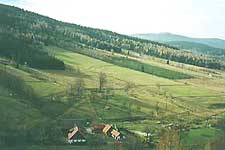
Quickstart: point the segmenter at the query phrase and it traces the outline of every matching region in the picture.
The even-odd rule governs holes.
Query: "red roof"
[[[78,127],[74,127],[73,130],[73,132],[69,133],[68,134],[68,139],[70,140],[78,131],[79,130]]]

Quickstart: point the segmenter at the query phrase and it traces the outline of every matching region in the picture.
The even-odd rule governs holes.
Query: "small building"
[[[112,127],[112,125],[107,125],[109,124],[105,125],[105,126],[102,131],[104,132],[102,133],[104,133],[109,136],[110,136],[116,140],[121,140],[123,137],[121,133]]]
[[[86,138],[85,138],[83,133],[81,132],[77,126],[73,128],[69,131],[67,138],[68,139],[68,143],[73,144],[85,144],[87,142]]]

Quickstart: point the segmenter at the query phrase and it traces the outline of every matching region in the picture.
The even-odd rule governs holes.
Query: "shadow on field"
[[[211,104],[208,108],[213,109],[224,109],[225,107],[225,103],[213,103],[215,104]]]

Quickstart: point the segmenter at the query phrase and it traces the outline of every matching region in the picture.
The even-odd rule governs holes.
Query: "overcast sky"
[[[167,32],[195,37],[216,37],[225,39],[225,0],[0,0],[0,3],[8,4],[16,6],[51,17],[59,20],[92,27],[110,30],[124,34],[147,33]]]

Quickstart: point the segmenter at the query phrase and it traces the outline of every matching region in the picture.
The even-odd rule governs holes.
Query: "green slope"
[[[200,56],[189,52],[181,51],[174,47],[156,42],[136,38],[123,35],[109,31],[102,30],[85,27],[74,24],[66,23],[62,22],[43,16],[17,8],[4,5],[0,5],[1,18],[0,19],[1,25],[0,43],[4,43],[0,53],[0,55],[21,64],[27,64],[32,67],[46,69],[50,68],[55,69],[65,69],[64,64],[52,56],[50,56],[42,51],[43,46],[51,45],[69,49],[79,48],[82,49],[90,49],[94,50],[99,49],[107,51],[112,51],[121,53],[125,50],[137,52],[141,55],[144,54],[176,61],[195,65],[218,69],[224,69],[225,67],[224,63],[220,60],[213,59],[206,56]]]
[[[92,123],[104,123],[115,124],[130,131],[145,132],[146,128],[151,127],[151,131],[154,132],[155,143],[156,145],[162,129],[171,124],[182,123],[192,128],[197,127],[202,128],[206,126],[206,122],[205,118],[212,115],[219,114],[224,111],[224,101],[225,73],[221,71],[188,65],[170,61],[170,65],[166,64],[166,60],[153,57],[134,56],[123,52],[131,51],[141,53],[150,47],[153,49],[148,51],[171,52],[177,52],[181,55],[179,51],[166,45],[133,38],[107,31],[88,28],[61,22],[16,8],[0,5],[0,10],[4,17],[0,18],[3,23],[0,27],[7,30],[7,26],[11,27],[10,37],[19,37],[41,47],[37,50],[65,64],[65,68],[60,70],[53,68],[45,69],[47,68],[31,68],[31,65],[22,63],[18,66],[13,63],[5,66],[0,64],[0,114],[4,117],[0,121],[0,139],[4,139],[7,143],[3,149],[10,145],[10,149],[17,149],[22,146],[28,147],[28,149],[55,149],[60,144],[59,148],[64,149],[71,148],[65,144],[65,131],[62,132],[62,119],[87,119]],[[99,77],[101,73],[105,73],[107,81],[104,87],[105,92],[99,91]],[[77,97],[76,92],[77,81],[84,81],[84,92],[81,97]],[[100,135],[107,143],[103,149],[111,149],[114,145],[114,141],[106,139],[104,135]],[[90,149],[99,144],[94,144],[83,147],[71,147],[77,149]],[[192,133],[187,137],[187,141],[192,137]],[[14,61],[15,58],[7,57],[9,59]],[[215,120],[209,120],[212,125]],[[144,65],[144,71],[140,66]],[[214,136],[210,133],[210,139]],[[17,143],[11,143],[19,139]],[[127,142],[132,142],[126,140],[122,145]],[[29,35],[36,35],[34,38]],[[5,52],[10,51],[5,48]],[[187,56],[192,57],[192,53]],[[91,139],[96,138],[91,135]],[[15,28],[15,22],[18,26]],[[129,137],[133,135],[129,133]],[[164,122],[159,124],[160,121]]]
[[[30,68],[26,66],[21,66],[18,68],[11,66],[6,67],[8,73],[19,76],[27,85],[31,86],[34,92],[41,98],[40,103],[41,107],[37,107],[35,104],[30,105],[30,100],[25,98],[20,100],[18,95],[9,96],[10,89],[5,89],[0,99],[1,107],[0,112],[6,117],[8,114],[10,119],[2,120],[2,127],[3,131],[10,131],[15,132],[21,128],[15,128],[9,124],[14,123],[26,127],[23,133],[27,133],[28,131],[37,130],[37,132],[31,132],[37,134],[36,138],[32,139],[35,144],[40,142],[44,144],[52,141],[47,138],[55,135],[60,137],[64,137],[58,134],[57,128],[60,123],[54,124],[55,120],[71,118],[87,118],[94,122],[114,123],[132,130],[143,132],[149,126],[158,132],[161,128],[156,122],[162,118],[170,123],[182,118],[184,123],[193,125],[192,121],[197,118],[220,112],[224,108],[215,108],[211,109],[210,105],[221,103],[220,90],[212,90],[207,86],[203,86],[191,81],[192,80],[207,81],[207,85],[216,87],[225,83],[225,79],[220,76],[221,80],[218,84],[213,85],[211,80],[208,76],[208,72],[201,72],[201,68],[195,68],[199,69],[198,73],[186,70],[188,75],[195,76],[195,79],[175,80],[168,79],[120,66],[97,59],[56,47],[45,47],[46,50],[60,60],[64,61],[67,67],[66,70],[39,70]],[[115,89],[106,100],[99,92],[94,99],[90,99],[91,91],[87,90],[81,99],[74,100],[67,94],[68,86],[74,83],[80,78],[84,78],[85,88],[90,89],[97,88],[99,83],[98,78],[100,72],[106,73],[107,77],[107,83],[106,87],[109,89]],[[151,64],[179,72],[183,72],[183,69],[166,65],[162,62],[143,60],[147,64]],[[145,122],[135,121],[131,121],[128,123],[123,123],[123,119],[132,119],[137,116],[148,118]],[[124,89],[129,82],[135,85],[127,91]],[[188,110],[193,112],[189,116],[183,115],[178,115]],[[55,127],[54,135],[49,134],[50,128]],[[16,134],[12,138],[22,137],[27,138],[22,134]],[[159,110],[157,117],[155,116],[157,103]],[[121,54],[114,53],[113,57],[121,57]],[[112,57],[111,53],[106,53],[107,57]],[[0,136],[5,136],[6,133],[1,132]],[[212,98],[205,98],[212,95],[216,96]],[[108,110],[104,109],[107,105],[110,109]],[[57,97],[52,101],[52,96]],[[138,59],[131,57],[129,59]],[[183,82],[191,82],[188,84]],[[4,66],[1,66],[3,71]],[[11,119],[16,120],[12,122]]]

